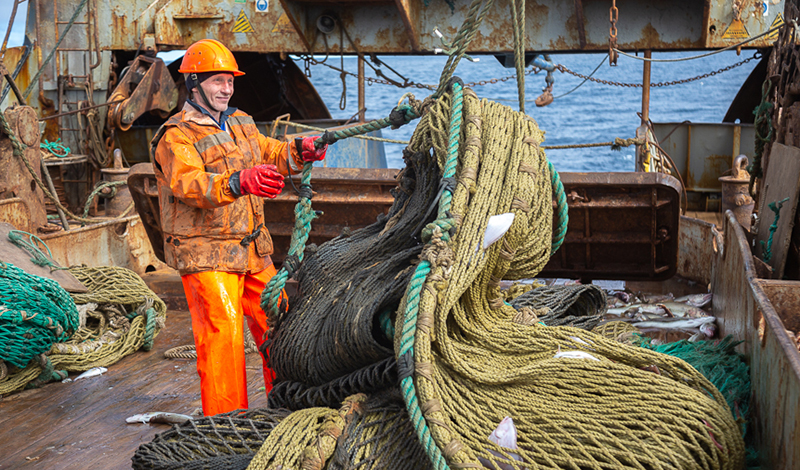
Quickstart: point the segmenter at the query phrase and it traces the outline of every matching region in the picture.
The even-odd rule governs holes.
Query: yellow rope
[[[548,260],[552,227],[552,196],[545,155],[540,145],[544,137],[531,119],[504,106],[464,94],[465,125],[451,213],[458,222],[457,235],[448,242],[439,240],[424,256],[433,266],[421,294],[414,349],[416,394],[432,436],[451,468],[481,466],[478,458],[517,468],[676,468],[733,469],[743,465],[744,447],[740,432],[722,396],[703,376],[681,360],[633,347],[580,329],[515,323],[517,312],[503,301],[499,279],[534,278]],[[441,149],[450,105],[442,99],[420,123],[411,145],[413,151],[424,151],[429,143],[443,165]],[[486,440],[505,415],[513,417],[518,431],[521,462],[502,457],[504,450]],[[515,220],[503,238],[485,251],[481,245],[490,216],[511,212]],[[579,351],[593,358],[556,358],[560,351]],[[649,372],[654,364],[659,374]]]

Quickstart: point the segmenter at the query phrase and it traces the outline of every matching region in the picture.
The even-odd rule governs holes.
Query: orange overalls
[[[273,250],[271,238],[264,224],[263,199],[250,195],[235,198],[227,182],[234,172],[262,164],[274,164],[284,176],[302,171],[303,160],[293,143],[282,142],[262,136],[249,115],[237,110],[227,118],[226,130],[221,129],[213,119],[186,103],[183,109],[164,124],[151,142],[159,195],[161,225],[165,240],[165,261],[181,274],[191,316],[197,354],[197,367],[201,380],[201,392],[204,415],[212,415],[248,407],[243,339],[243,314],[246,318],[259,348],[267,330],[266,317],[260,307],[260,295],[265,285],[275,273],[270,256]],[[270,391],[275,373],[263,363],[266,391]]]

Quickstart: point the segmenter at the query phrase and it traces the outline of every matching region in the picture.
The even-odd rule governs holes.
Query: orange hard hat
[[[191,45],[187,50],[183,58],[178,73],[230,72],[235,76],[241,76],[246,74],[239,70],[235,59],[230,50],[221,43],[213,39],[202,39]]]

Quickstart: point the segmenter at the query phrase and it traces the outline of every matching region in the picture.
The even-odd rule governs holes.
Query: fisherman
[[[260,135],[251,116],[228,105],[234,90],[234,77],[243,75],[229,49],[215,39],[203,39],[188,47],[179,69],[184,75],[190,95],[181,111],[170,118],[159,130],[151,143],[158,189],[166,263],[180,272],[192,319],[204,415],[212,415],[248,407],[243,337],[243,314],[258,345],[263,343],[267,329],[266,317],[260,306],[261,291],[276,272],[270,257],[273,250],[272,240],[265,226],[264,198],[275,198],[284,187],[283,176],[300,172],[305,162],[324,159],[327,145],[316,150],[313,136],[285,143]],[[271,391],[274,374],[262,357],[266,392]]]

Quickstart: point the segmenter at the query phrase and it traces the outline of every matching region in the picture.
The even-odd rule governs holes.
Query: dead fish
[[[103,367],[94,367],[84,372],[75,378],[74,381],[101,375],[106,372],[107,372],[107,368]]]
[[[632,317],[638,313],[642,313],[655,314],[663,316],[667,314],[666,310],[664,307],[657,304],[648,304],[639,303],[617,308],[611,308],[607,310],[606,315],[613,315],[621,317]]]
[[[659,314],[642,312],[638,312],[633,315],[632,320],[635,322],[639,322],[653,320],[657,320],[665,317]]]
[[[706,337],[710,339],[715,337],[716,333],[716,325],[713,323],[708,323],[701,325],[699,328],[700,332],[704,334]]]
[[[613,293],[613,297],[614,297],[627,304],[628,302],[629,304],[632,299],[632,295],[630,293],[623,291],[617,291]]]
[[[177,424],[182,424],[189,420],[194,419],[190,416],[181,414],[165,412],[147,412],[149,413],[139,414],[126,418],[126,423],[154,423]]]
[[[665,319],[660,321],[655,320],[633,323],[636,327],[641,329],[646,328],[650,328],[676,330],[688,330],[698,328],[702,325],[714,323],[716,319],[715,317],[707,316],[708,317],[685,319]]]
[[[713,297],[713,293],[707,293],[705,294],[696,294],[684,296],[674,300],[674,302],[685,303],[694,307],[702,308],[711,303]]]
[[[489,441],[505,449],[507,454],[515,460],[519,461],[523,461],[522,457],[509,450],[517,450],[517,431],[515,426],[511,417],[506,416],[492,433],[488,437]],[[485,468],[493,470],[514,470],[513,465],[505,463],[498,463],[496,467],[493,462],[479,456],[479,461]],[[486,449],[489,453],[498,458],[504,460],[509,459],[501,453],[490,449]]]
[[[670,293],[671,294],[660,295],[656,295],[640,294],[640,299],[641,297],[643,303],[652,304],[667,302],[674,300],[674,296]]]
[[[676,302],[667,302],[655,304],[658,306],[664,308],[668,316],[679,318],[699,318],[709,316],[707,312],[697,307],[688,304],[675,301]]]

